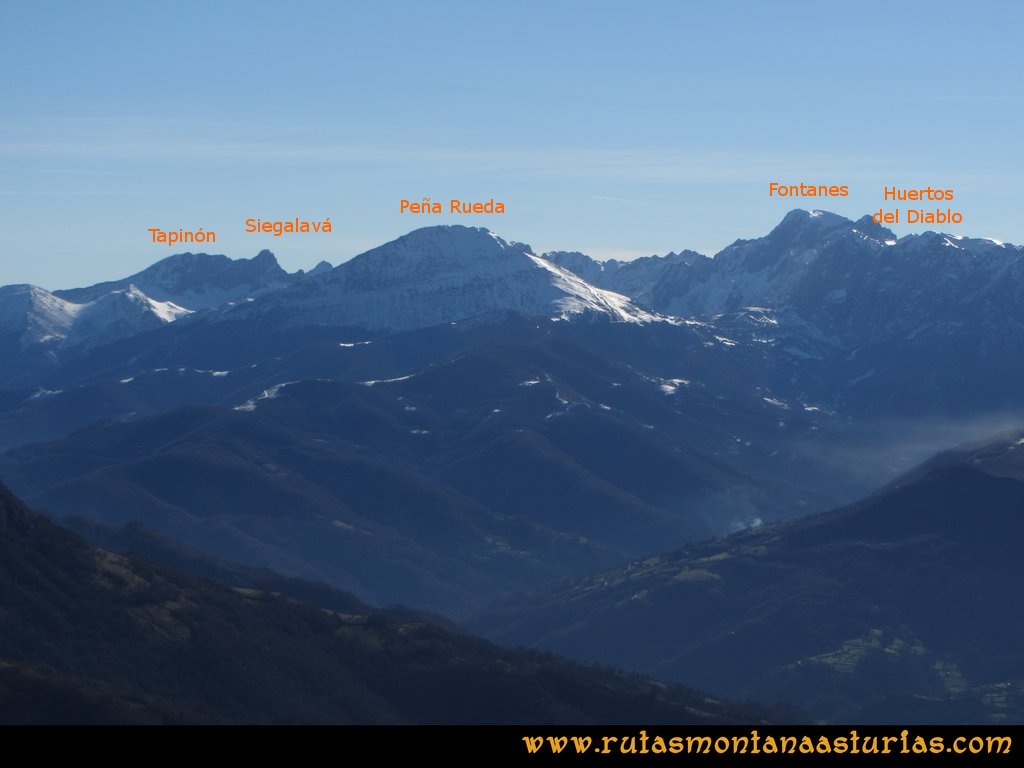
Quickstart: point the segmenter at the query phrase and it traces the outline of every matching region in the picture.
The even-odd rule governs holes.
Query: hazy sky
[[[54,289],[125,276],[181,249],[150,242],[149,227],[215,230],[217,245],[190,248],[247,258],[269,247],[288,270],[338,262],[420,226],[454,223],[488,227],[504,237],[529,243],[538,251],[573,248],[600,257],[628,257],[690,248],[711,254],[736,239],[764,235],[790,208],[823,208],[852,217],[905,205],[882,201],[883,186],[953,188],[954,202],[911,207],[951,207],[965,217],[962,226],[892,226],[898,234],[933,229],[1024,242],[1022,141],[1024,74],[1020,51],[1024,3],[1006,2],[528,2],[61,2],[2,0],[0,36],[0,284],[30,282]],[[502,200],[505,215],[401,215],[399,201]],[[277,236],[244,232],[246,218],[331,220],[333,233]],[[850,197],[824,200],[769,198],[769,182],[849,185]]]

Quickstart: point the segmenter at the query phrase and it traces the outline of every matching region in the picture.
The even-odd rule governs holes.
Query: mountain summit
[[[1024,248],[988,239],[930,232],[900,238],[865,215],[856,221],[825,211],[791,210],[769,234],[756,239],[736,241],[712,257],[693,254],[653,257],[632,263],[637,266],[602,265],[580,254],[549,254],[550,258],[597,281],[599,285],[624,293],[640,306],[666,315],[708,319],[753,308],[771,309],[786,328],[804,330],[845,350],[936,328],[947,334],[951,323],[970,327],[979,316],[1004,317],[1016,327],[1024,321]]]
[[[172,255],[129,277],[84,288],[55,291],[56,296],[75,303],[90,302],[115,290],[134,286],[148,296],[159,301],[173,303],[191,310],[209,309],[231,302],[242,300],[284,287],[297,279],[282,269],[272,251],[264,250],[251,259],[232,259],[224,255],[190,252]]]
[[[625,296],[593,287],[578,276],[533,254],[528,245],[506,241],[486,229],[452,225],[423,228],[362,254],[327,273],[269,297],[244,311],[282,313],[288,325],[357,325],[373,329],[405,330],[441,324],[497,312],[514,311],[527,315],[565,319],[582,314],[594,314],[622,322],[651,322],[659,317],[637,307]]]
[[[0,357],[9,356],[18,363],[0,368],[0,383],[7,386],[30,379],[35,371],[48,369],[68,350],[82,351],[113,341],[155,329],[190,314],[189,310],[173,303],[154,300],[130,284],[97,295],[93,298],[77,304],[37,286],[17,285],[0,287]]]

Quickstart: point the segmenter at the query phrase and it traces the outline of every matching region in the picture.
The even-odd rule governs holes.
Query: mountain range
[[[289,275],[266,250],[253,259],[177,254],[122,280],[55,292],[32,286],[0,287],[0,478],[34,507],[97,542],[170,540],[246,568],[271,568],[290,577],[321,581],[374,605],[400,603],[464,620],[502,640],[528,643],[635,668],[741,697],[790,698],[820,719],[895,717],[908,700],[943,718],[965,711],[975,721],[1018,717],[1015,676],[1003,704],[991,704],[998,669],[1016,673],[991,645],[975,641],[963,655],[953,639],[910,619],[911,584],[889,559],[854,568],[862,554],[882,552],[900,567],[953,581],[979,554],[945,527],[889,541],[867,509],[885,499],[883,519],[912,504],[889,483],[925,482],[911,470],[937,452],[1023,424],[1024,248],[995,241],[934,233],[899,237],[870,220],[796,210],[763,238],[737,241],[711,258],[688,250],[626,262],[599,262],[579,252],[542,253],[479,228],[448,226],[422,228],[340,264]],[[680,614],[707,616],[684,632],[634,596],[594,588],[595,579],[628,586],[638,568],[653,580],[643,588]],[[809,605],[822,605],[822,585],[849,587],[850,615],[775,608],[784,589]],[[1000,504],[987,485],[950,469],[937,501],[959,499],[940,519],[954,522],[964,508],[955,490]],[[742,680],[725,673],[715,654],[736,631],[751,661]],[[983,570],[968,578],[994,594],[1020,581],[1012,571]],[[816,628],[816,643],[790,643],[794,615]],[[997,515],[977,518],[988,536],[1006,537],[1008,520]],[[884,573],[903,598],[867,600]],[[869,661],[836,666],[825,660],[845,647]],[[689,562],[723,554],[733,574]],[[759,539],[765,558],[751,565],[741,546]],[[827,567],[832,557],[850,566],[849,584]],[[837,693],[815,698],[813,680],[827,679]],[[827,511],[831,519],[852,520],[846,528],[813,525]],[[878,668],[899,671],[892,686],[879,686]],[[943,689],[939,676],[955,668],[958,684]],[[962,547],[964,559],[928,557]],[[630,638],[630,621],[644,625],[644,638]],[[804,545],[811,529],[833,538]]]
[[[729,537],[642,559],[561,587],[521,597],[481,614],[470,625],[500,642],[550,649],[708,687],[730,696],[755,699],[776,698],[794,702],[816,717],[830,722],[961,722],[1020,723],[1024,714],[1024,618],[1015,607],[1023,577],[1017,546],[1024,532],[1024,433],[1019,432],[982,445],[943,453],[856,504],[789,523],[759,527]]]
[[[7,724],[80,723],[455,723],[616,722],[640,715],[650,722],[719,722],[784,716],[786,712],[728,704],[691,690],[572,663],[549,654],[504,650],[414,615],[376,611],[343,594],[332,594],[329,611],[259,587],[221,586],[136,556],[127,557],[91,546],[32,512],[0,485],[0,721]]]

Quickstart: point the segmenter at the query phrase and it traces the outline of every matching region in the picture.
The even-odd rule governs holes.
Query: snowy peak
[[[852,223],[851,232],[862,235],[884,245],[892,245],[896,243],[897,239],[895,234],[890,230],[875,222],[871,215],[866,215]]]
[[[553,301],[553,306],[558,307],[560,319],[568,319],[572,316],[593,312],[606,315],[616,321],[645,323],[664,319],[643,310],[633,304],[627,296],[595,287],[571,272],[532,254],[527,254],[535,263],[552,274],[552,285],[566,295]]]
[[[160,302],[150,298],[132,284],[123,289],[112,291],[92,302],[80,306],[75,320],[66,337],[66,345],[70,347],[79,345],[92,346],[157,328],[183,317],[192,312],[170,302]]]
[[[522,257],[527,251],[519,244],[510,244],[486,229],[452,225],[423,228],[359,255],[335,270],[335,276],[343,275],[345,284],[351,286],[373,286],[400,285],[442,278],[447,275],[468,273],[498,275],[516,271],[524,265]]]
[[[854,347],[872,340],[906,336],[930,329],[971,322],[982,314],[1024,324],[1024,249],[994,240],[931,232],[899,238],[867,215],[855,221],[824,211],[793,210],[766,236],[751,240],[738,240],[711,258],[688,258],[670,267],[668,256],[645,266],[642,259],[611,272],[605,263],[600,283],[629,296],[640,306],[672,316],[712,318],[742,312],[749,307],[770,308],[788,327],[843,347]],[[631,266],[635,280],[624,280]]]
[[[684,250],[678,253],[671,252],[664,256],[648,256],[629,261],[616,260],[598,261],[585,254],[577,252],[552,252],[543,254],[543,258],[573,272],[588,282],[603,289],[628,296],[641,306],[652,307],[656,304],[658,287],[663,283],[677,279],[675,275],[681,270],[685,271],[708,260],[706,256],[691,250]]]
[[[125,288],[112,291],[96,300],[82,306],[81,314],[85,313],[95,315],[115,315],[121,317],[128,317],[143,313],[150,314],[163,322],[172,322],[192,312],[170,302],[161,302],[151,298],[134,285],[129,285]]]
[[[765,261],[764,256],[773,256],[777,259],[809,250],[820,250],[837,241],[851,238],[855,240],[869,240],[875,245],[881,245],[888,241],[895,242],[896,236],[889,230],[875,223],[870,216],[865,216],[855,222],[842,216],[822,210],[805,211],[799,208],[789,212],[777,226],[766,236],[752,240],[738,240],[715,256],[716,260],[720,258],[727,260],[741,253],[746,254],[756,251],[760,256],[758,269]]]
[[[788,213],[778,225],[767,235],[768,240],[797,242],[807,240],[821,240],[834,230],[847,228],[852,225],[852,221],[840,215],[821,210],[808,211],[801,209],[794,209]]]
[[[23,349],[37,344],[61,345],[82,307],[66,301],[37,286],[23,284],[0,287],[0,334],[15,338]]]
[[[991,238],[977,238],[960,235],[927,231],[918,235],[907,236],[894,243],[902,250],[918,253],[929,251],[945,254],[946,258],[973,260],[978,257],[997,262],[1016,261],[1024,252],[1024,247],[1007,243]]]
[[[422,228],[358,256],[322,276],[306,281],[254,304],[244,311],[258,313],[273,311],[286,316],[282,323],[357,325],[377,329],[402,330],[431,326],[499,312],[513,311],[532,316],[565,318],[587,313],[607,316],[618,321],[647,322],[658,318],[634,306],[626,297],[598,289],[572,273],[535,256],[526,244],[505,241],[487,229],[452,225]]]
[[[107,293],[92,301],[81,303],[71,302],[39,287],[28,285],[0,286],[0,334],[15,338],[22,349],[42,345],[49,349],[77,346],[91,347],[158,327],[188,315],[190,311],[172,303],[153,300],[133,285]]]
[[[608,262],[601,262],[581,252],[556,251],[540,254],[547,261],[570,271],[593,285],[601,286],[607,272],[613,272],[620,263],[616,261]]]
[[[378,330],[408,330],[506,312],[560,320],[592,315],[630,323],[700,316],[708,321],[759,306],[786,325],[830,344],[855,345],[866,339],[917,332],[937,323],[968,322],[980,312],[1024,324],[1024,249],[993,240],[930,232],[899,238],[866,215],[856,221],[825,211],[793,210],[764,238],[736,241],[712,258],[690,251],[626,261],[598,261],[578,251],[535,254],[528,244],[505,240],[486,229],[453,225],[421,228],[334,267],[324,261],[308,273],[287,274],[269,250],[239,261],[220,255],[184,253],[171,256],[124,280],[53,293],[31,286],[0,287],[0,333],[5,343],[23,349],[44,343],[46,351],[93,346],[177,320],[193,311],[222,307],[231,318],[271,315],[283,325],[346,325]]]
[[[169,302],[191,310],[208,309],[256,296],[285,286],[298,279],[281,268],[272,252],[264,250],[251,259],[231,259],[226,256],[201,253],[185,253],[172,255],[144,270],[121,280],[103,283],[85,288],[57,291],[56,295],[73,302],[81,303],[92,301],[113,291],[135,286],[146,295],[160,302]]]

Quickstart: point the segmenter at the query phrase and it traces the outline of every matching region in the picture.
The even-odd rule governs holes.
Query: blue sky
[[[1024,243],[1020,31],[1024,26],[1024,4],[1013,2],[774,2],[574,2],[464,3],[60,2],[5,0],[0,11],[0,284],[30,282],[54,289],[126,276],[179,249],[150,242],[149,227],[215,230],[219,241],[205,250],[246,258],[269,246],[288,270],[341,261],[420,226],[450,222],[486,227],[539,250],[578,249],[599,257],[629,257],[689,248],[712,254],[735,239],[764,235],[792,207],[822,207],[854,218],[896,205],[882,201],[882,186],[953,188],[965,223],[946,227],[893,226],[898,235],[929,228]],[[505,215],[402,215],[400,199],[504,201]],[[274,236],[244,232],[246,218],[332,220],[332,234]],[[769,198],[769,182],[848,184],[850,197],[830,200]]]

